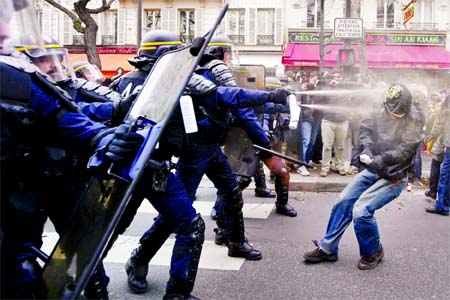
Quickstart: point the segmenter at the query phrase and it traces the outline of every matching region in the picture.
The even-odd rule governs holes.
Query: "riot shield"
[[[115,178],[101,179],[95,178],[91,180],[74,213],[69,222],[66,230],[58,242],[45,266],[42,277],[47,291],[46,299],[78,299],[94,270],[100,260],[129,201],[140,182],[146,168],[151,164],[156,165],[150,158],[167,123],[202,55],[206,47],[228,8],[227,3],[222,10],[216,22],[206,36],[199,50],[194,52],[191,47],[184,47],[167,53],[159,58],[145,82],[126,121],[136,129],[148,128],[148,133],[140,150],[130,168],[123,170],[118,174],[112,174]]]
[[[257,166],[258,158],[255,154],[255,150],[252,146],[253,144],[243,129],[237,127],[233,127],[228,132],[224,142],[224,152],[228,159],[234,173],[243,176],[252,177],[254,174]],[[241,65],[232,69],[233,74],[236,81],[240,87],[260,90],[264,90],[265,86],[265,67],[262,65]]]
[[[232,68],[233,75],[236,81],[240,87],[245,88],[260,90],[264,90],[265,86],[265,75],[266,77],[265,68],[263,65],[239,65],[241,66]]]

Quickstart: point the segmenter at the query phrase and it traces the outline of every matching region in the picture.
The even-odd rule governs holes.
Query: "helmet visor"
[[[46,48],[52,45],[46,45],[45,51],[44,55],[38,56],[30,56],[32,63],[36,65],[40,70],[43,73],[49,76],[56,81],[62,81],[70,77],[75,78],[72,67],[69,57],[67,49],[63,48]]]
[[[228,66],[233,67],[238,67],[240,63],[239,62],[239,55],[238,50],[234,45],[233,43],[219,41],[217,42],[210,42],[208,45],[207,53],[217,57],[225,62]],[[223,58],[221,57],[223,54]]]
[[[40,26],[37,20],[36,13],[33,7],[32,1],[28,0],[15,0],[13,2],[15,13],[11,16],[11,20],[9,24],[10,33],[10,37],[19,40],[24,52],[31,57],[32,56],[41,56],[45,52],[44,43],[40,29]]]
[[[96,65],[89,64],[85,64],[78,67],[74,68],[74,71],[77,77],[80,77],[85,79],[89,81],[100,83],[104,81],[105,77]]]

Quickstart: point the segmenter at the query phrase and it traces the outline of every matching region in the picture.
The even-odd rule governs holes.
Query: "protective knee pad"
[[[236,176],[236,180],[238,183],[238,185],[241,191],[245,189],[250,185],[251,181],[252,181],[250,177],[238,175]]]
[[[223,209],[226,214],[233,215],[240,212],[242,210],[243,206],[243,201],[241,189],[237,187],[232,190],[224,194],[223,197],[224,204]]]

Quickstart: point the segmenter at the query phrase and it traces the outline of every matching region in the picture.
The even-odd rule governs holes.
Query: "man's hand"
[[[372,159],[369,155],[365,154],[361,154],[363,155],[360,155],[360,160],[363,164],[368,165],[372,163],[373,161],[373,157]]]
[[[123,124],[116,128],[113,138],[111,142],[108,146],[105,154],[110,160],[114,162],[132,160],[136,155],[139,150],[144,139],[141,135],[133,131],[129,131],[129,125]]]
[[[283,89],[278,89],[274,91],[272,91],[269,93],[268,102],[272,102],[276,104],[280,104],[285,105],[287,102],[287,97],[288,97],[290,93],[287,90]]]

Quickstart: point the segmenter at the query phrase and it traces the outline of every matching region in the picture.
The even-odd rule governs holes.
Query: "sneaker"
[[[321,162],[319,161],[314,161],[312,160],[308,163],[316,167],[321,167]]]
[[[311,251],[307,252],[304,253],[303,257],[306,262],[311,262],[316,263],[326,261],[333,262],[337,261],[339,255],[335,254],[328,254],[321,249],[320,250],[318,242],[317,240],[313,240],[314,245],[318,248]]]
[[[310,173],[305,166],[302,166],[298,168],[296,172],[301,175],[304,176],[310,176]]]
[[[341,169],[338,171],[339,175],[344,176],[348,175],[347,174],[346,170],[342,169]]]
[[[436,192],[431,192],[433,191],[429,190],[425,192],[425,196],[430,198],[436,200],[437,196]]]
[[[436,207],[430,206],[425,208],[426,212],[434,214],[437,214],[447,216],[449,215],[449,212],[438,209]]]
[[[363,256],[358,263],[358,268],[361,270],[370,270],[375,268],[381,261],[384,255],[384,252],[382,247],[380,250],[373,254],[369,256]]]
[[[351,166],[349,172],[348,171],[349,175],[355,175],[359,173],[359,168],[355,166]]]
[[[327,177],[329,172],[330,171],[325,170],[321,170],[319,174],[321,178],[322,177]]]

